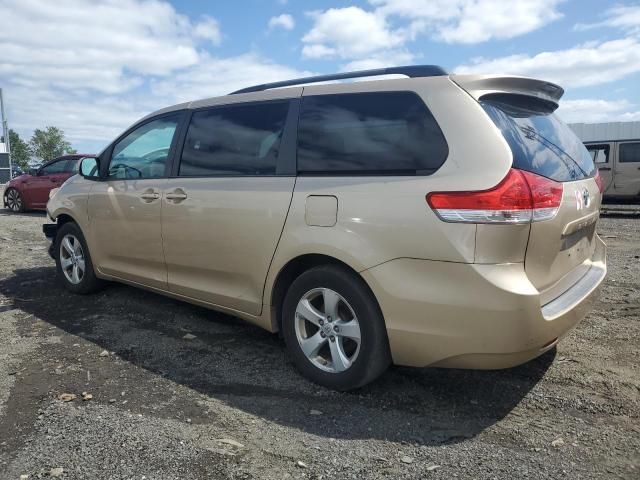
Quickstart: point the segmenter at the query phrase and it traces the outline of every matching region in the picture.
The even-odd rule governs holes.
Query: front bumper
[[[372,289],[384,314],[392,356],[395,364],[421,367],[430,366],[457,368],[488,369],[508,368],[525,362],[540,355],[551,348],[585,317],[597,298],[600,286],[606,273],[606,252],[604,243],[597,237],[597,244],[593,257],[585,262],[588,266],[587,273],[559,297],[543,304],[540,293],[530,282],[521,263],[485,265],[410,259],[397,259],[362,272],[363,277]]]
[[[48,250],[49,255],[54,258],[53,250],[55,238],[57,234],[58,224],[43,224],[42,230],[45,236],[51,243]]]

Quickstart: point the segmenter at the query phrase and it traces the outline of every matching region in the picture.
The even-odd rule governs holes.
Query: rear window
[[[424,103],[416,94],[409,92],[378,92],[311,96],[304,97],[299,121],[298,140],[298,172],[303,174],[338,175],[428,175],[436,171],[444,162],[448,154],[448,148],[442,132]]]
[[[596,171],[593,158],[579,139],[568,126],[563,123],[553,112],[555,105],[547,102],[520,95],[506,94],[498,94],[483,97],[481,104],[504,136],[513,153],[513,167],[532,172],[560,182],[584,179],[593,176]]]

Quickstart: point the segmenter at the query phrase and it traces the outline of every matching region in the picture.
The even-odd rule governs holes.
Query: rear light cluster
[[[561,203],[563,194],[563,184],[526,171],[512,168],[499,184],[489,190],[477,191],[436,192],[429,193],[426,197],[428,203],[440,219],[449,222],[504,224],[521,224],[552,219],[557,213]]]
[[[597,170],[595,175],[594,178],[596,182],[598,187],[601,194],[603,194],[605,189],[604,181],[600,174],[599,170]]]

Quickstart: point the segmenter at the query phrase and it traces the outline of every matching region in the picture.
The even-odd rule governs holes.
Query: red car
[[[49,191],[58,187],[71,176],[77,173],[80,159],[87,157],[96,157],[92,154],[71,154],[56,158],[40,167],[35,173],[22,175],[11,180],[6,187],[4,194],[4,206],[14,212],[20,212],[31,209],[45,209],[49,198]]]

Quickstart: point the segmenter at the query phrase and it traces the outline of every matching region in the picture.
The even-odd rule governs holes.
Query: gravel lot
[[[609,246],[609,274],[595,310],[551,353],[518,368],[495,372],[393,368],[379,381],[352,394],[327,391],[302,379],[288,362],[281,339],[237,319],[122,285],[112,285],[95,296],[81,297],[69,294],[59,286],[41,229],[43,214],[12,215],[0,210],[0,478],[130,479],[371,478],[416,479],[440,478],[535,479],[640,478],[640,218],[603,218],[598,229]],[[60,400],[65,393],[77,396],[71,401]]]

